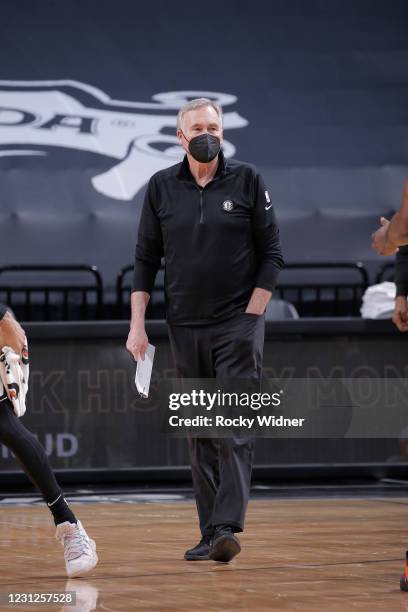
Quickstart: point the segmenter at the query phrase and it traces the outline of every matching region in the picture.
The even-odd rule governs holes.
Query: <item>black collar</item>
[[[180,167],[176,175],[179,180],[184,181],[195,181],[195,180],[191,173],[190,169],[187,155],[185,155]],[[214,176],[213,180],[220,177],[225,175],[228,170],[228,164],[222,151],[222,149],[218,155],[219,161],[216,172]]]

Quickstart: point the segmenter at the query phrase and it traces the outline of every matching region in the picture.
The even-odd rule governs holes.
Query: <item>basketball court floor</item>
[[[66,580],[60,544],[54,538],[55,532],[49,514],[37,497],[3,497],[0,502],[0,578],[1,610],[127,611],[131,610],[240,612],[265,611],[371,611],[375,610],[408,612],[408,594],[399,591],[399,578],[402,571],[405,549],[408,545],[408,498],[398,488],[392,495],[362,494],[363,488],[348,496],[337,495],[335,489],[325,495],[295,495],[270,497],[268,493],[257,497],[250,503],[245,534],[241,537],[242,553],[229,564],[184,561],[183,552],[199,540],[195,506],[191,496],[180,493],[131,493],[90,495],[84,489],[71,498],[75,513],[96,540],[100,562],[93,572],[81,579]],[[76,605],[48,604],[8,605],[5,598],[8,593],[62,593],[76,591]]]

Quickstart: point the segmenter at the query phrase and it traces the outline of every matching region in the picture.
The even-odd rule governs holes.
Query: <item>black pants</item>
[[[48,503],[52,503],[60,495],[61,490],[56,480],[43,447],[37,439],[23,424],[19,418],[14,414],[11,402],[7,399],[0,403],[0,442],[9,448],[13,453],[27,475],[42,493],[44,500]]]
[[[260,380],[262,364],[265,324],[264,316],[241,313],[228,320],[212,325],[189,327],[169,325],[169,337],[178,376],[182,378],[248,378]],[[243,531],[245,517],[249,496],[254,450],[254,440],[249,437],[219,438],[192,438],[188,439],[193,481],[200,526],[202,535],[212,534],[216,525],[229,524],[238,532]]]

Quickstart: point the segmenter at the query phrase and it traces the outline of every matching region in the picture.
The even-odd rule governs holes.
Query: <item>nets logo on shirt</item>
[[[25,156],[46,156],[52,153],[52,148],[59,147],[100,154],[117,160],[109,170],[91,177],[91,181],[95,190],[109,197],[125,201],[130,201],[154,173],[180,161],[184,153],[178,142],[175,132],[176,116],[181,105],[196,97],[207,97],[224,107],[224,130],[246,127],[249,122],[235,111],[225,111],[225,107],[236,103],[236,96],[225,93],[198,91],[178,91],[159,93],[152,96],[153,102],[136,102],[112,99],[106,93],[86,83],[68,80],[44,81],[3,81],[0,85],[0,157]],[[225,139],[223,146],[225,156],[230,157],[235,153],[235,146]]]
[[[229,212],[233,209],[234,206],[232,201],[231,200],[227,200],[223,202],[222,207],[224,211]]]

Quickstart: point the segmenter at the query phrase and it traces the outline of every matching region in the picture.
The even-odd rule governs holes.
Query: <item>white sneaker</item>
[[[85,574],[94,568],[98,562],[98,557],[96,553],[96,545],[94,540],[90,539],[80,521],[76,523],[65,522],[58,525],[56,531],[56,539],[60,540],[61,544],[64,548],[64,554],[66,570],[68,577],[77,577]]]

